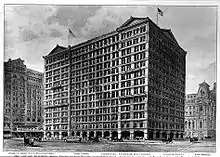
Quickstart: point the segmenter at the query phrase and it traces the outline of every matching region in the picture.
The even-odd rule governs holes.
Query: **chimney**
[[[212,91],[216,91],[216,83],[217,82],[213,83],[213,87]]]

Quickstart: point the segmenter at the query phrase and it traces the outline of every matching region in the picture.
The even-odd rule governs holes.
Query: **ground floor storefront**
[[[176,139],[183,139],[184,133],[179,131],[154,130],[140,129],[138,130],[132,129],[128,130],[85,130],[65,131],[45,131],[44,133],[44,137],[48,138],[57,139],[61,139],[67,136],[78,136],[84,138],[91,138],[95,137],[113,139],[146,139],[150,140],[159,139],[165,139],[169,138]]]

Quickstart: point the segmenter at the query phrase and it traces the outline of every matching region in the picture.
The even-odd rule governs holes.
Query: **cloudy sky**
[[[5,53],[4,55],[5,61],[10,58],[14,59],[19,57],[23,59],[28,68],[38,70],[43,72],[43,60],[42,56],[46,55],[58,44],[64,46],[68,46],[68,33],[67,28],[70,28],[76,36],[72,41],[72,45],[113,30],[117,28],[131,16],[140,17],[149,17],[154,21],[156,21],[156,7],[154,6],[116,6],[58,6],[36,5],[25,5],[21,6],[9,5],[5,5]],[[163,28],[170,28],[181,46],[187,51],[187,60],[186,93],[197,92],[198,84],[204,81],[208,82],[211,86],[216,79],[216,7],[201,7],[197,6],[192,7],[176,6],[160,6],[160,9],[164,12],[164,16],[159,18],[159,26]]]

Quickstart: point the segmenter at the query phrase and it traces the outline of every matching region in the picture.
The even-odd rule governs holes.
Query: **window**
[[[144,36],[143,35],[140,39],[140,43],[141,42],[145,41],[146,37]]]
[[[133,40],[133,44],[137,44],[138,42],[138,38],[134,39]]]
[[[132,40],[128,41],[127,42],[127,46],[133,45],[132,44]]]
[[[134,48],[134,52],[140,51],[139,50],[139,46],[135,46]]]
[[[125,43],[124,41],[121,45],[122,48],[125,47]]]
[[[200,122],[200,128],[202,128],[202,122]]]
[[[140,50],[144,50],[145,48],[145,44],[141,44],[143,45],[140,45]]]
[[[124,39],[126,37],[126,33],[122,33],[121,39]]]
[[[140,27],[140,33],[145,32],[146,31],[146,27],[145,26],[141,26],[143,27]]]
[[[200,107],[200,111],[203,111],[203,107],[201,105]]]

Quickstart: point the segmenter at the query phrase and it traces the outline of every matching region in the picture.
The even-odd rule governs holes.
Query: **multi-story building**
[[[216,131],[216,83],[214,83],[212,91],[208,88],[210,87],[206,82],[202,82],[204,83],[199,84],[199,88],[197,93],[193,94],[189,94],[186,96],[185,113],[185,136],[186,138],[195,137],[203,138],[208,137],[214,137],[215,139]]]
[[[24,132],[29,132],[28,129],[29,128],[33,130],[33,127],[42,127],[43,120],[42,115],[43,110],[42,106],[43,102],[43,73],[31,70],[26,68],[24,61],[19,58],[14,60],[9,59],[8,61],[4,63],[4,134],[11,134],[15,136],[22,136]]]
[[[170,30],[160,28],[148,18],[136,18],[132,17],[114,31],[100,36],[79,44],[66,48],[57,45],[47,56],[44,56],[45,62],[45,100],[44,104],[45,110],[45,135],[60,138],[67,135],[75,135],[85,137],[89,137],[100,136],[105,137],[132,138],[141,137],[147,139],[158,139],[164,137],[171,136],[175,138],[183,138],[184,128],[184,106],[185,84],[185,61],[186,52],[181,48]]]
[[[60,138],[64,136],[67,136],[67,132],[69,132],[70,128],[69,121],[70,123],[70,103],[69,101],[70,97],[69,92],[70,94],[70,64],[69,51],[65,48],[58,45],[50,52],[51,53],[47,56],[43,58],[45,58],[45,71],[44,76],[45,74],[45,86],[44,95],[45,93],[44,110],[44,124],[45,122],[44,128],[46,136],[58,138]],[[51,132],[49,131],[52,130]]]
[[[27,98],[26,119],[26,124],[32,125],[36,125],[43,126],[43,105],[42,107],[43,101],[43,73],[33,70],[29,69],[28,68],[26,72],[27,78]]]

